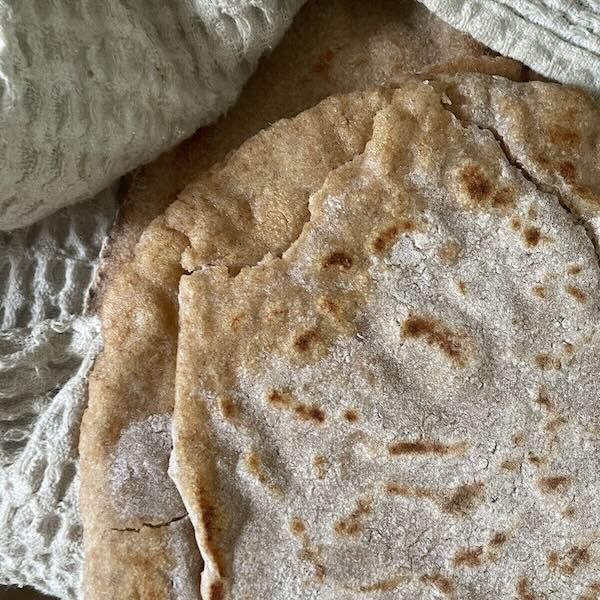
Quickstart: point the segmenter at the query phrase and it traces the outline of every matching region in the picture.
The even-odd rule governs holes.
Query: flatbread
[[[502,75],[512,79],[528,79],[533,73],[518,62],[498,56],[469,36],[452,28],[415,0],[379,0],[372,2],[357,0],[310,0],[301,10],[281,42],[271,55],[262,60],[258,69],[245,87],[236,105],[213,126],[200,129],[194,136],[136,172],[107,248],[96,292],[100,298],[103,290],[119,267],[131,259],[136,242],[144,229],[169,206],[189,183],[245,140],[280,119],[293,116],[331,95],[358,90],[395,80],[401,74],[422,72],[424,76],[452,72],[484,72]]]
[[[173,553],[167,539],[171,522],[178,522],[186,513],[176,490],[168,478],[170,416],[173,408],[177,326],[177,285],[182,272],[181,258],[189,238],[167,225],[164,217],[159,217],[148,228],[138,244],[134,261],[122,268],[106,292],[102,309],[104,348],[97,360],[89,382],[89,405],[83,419],[80,448],[82,469],[81,504],[84,527],[85,568],[84,577],[86,595],[90,598],[115,596],[125,578],[143,583],[154,568],[154,562],[120,560],[129,551],[114,549],[121,544],[130,545],[143,556],[143,540],[131,535],[115,536],[114,530],[142,530],[149,526],[164,533],[165,561],[170,562]],[[378,110],[377,95],[369,100],[359,94],[340,100],[332,98],[288,123],[282,122],[242,146],[237,155],[247,174],[261,170],[254,158],[260,156],[265,161],[262,175],[267,182],[282,172],[272,170],[284,166],[275,159],[281,148],[289,149],[299,136],[311,140],[311,147],[296,155],[301,161],[285,160],[289,178],[287,182],[277,181],[278,189],[264,196],[265,209],[283,195],[288,201],[288,212],[281,211],[263,224],[266,231],[278,232],[281,247],[290,243],[306,216],[306,198],[319,188],[327,173],[360,152],[370,136],[373,115]],[[233,227],[247,221],[246,191],[250,194],[252,184],[223,169],[210,180],[214,186],[226,186],[237,195],[222,213],[206,204],[201,215],[189,211],[182,205],[177,217],[183,227],[188,217],[213,228],[213,238],[232,239]],[[264,252],[259,242],[247,238],[256,255]],[[170,590],[169,586],[156,592],[158,598],[169,597]],[[107,572],[113,573],[111,586],[102,585]],[[289,231],[279,225],[290,223]],[[191,537],[191,528],[183,531]]]
[[[166,472],[171,448],[170,434],[177,330],[176,287],[181,272],[177,259],[186,242],[184,237],[171,231],[157,231],[150,228],[147,237],[152,236],[160,260],[155,263],[154,278],[148,277],[135,262],[122,269],[115,284],[106,295],[103,314],[104,351],[98,356],[89,384],[89,404],[83,419],[80,438],[81,480],[80,502],[84,529],[84,598],[112,599],[117,598],[197,598],[201,560],[186,511]]]
[[[183,505],[166,472],[170,449],[169,432],[173,404],[177,326],[177,285],[183,271],[179,262],[189,239],[167,226],[161,212],[184,186],[246,138],[281,117],[292,115],[332,93],[351,90],[435,63],[445,63],[438,70],[489,70],[517,78],[529,76],[520,64],[506,59],[490,57],[487,49],[444,24],[416,2],[385,1],[368,3],[353,1],[309,2],[282,43],[261,66],[233,110],[214,127],[206,129],[138,173],[107,250],[96,296],[102,303],[104,350],[99,356],[90,381],[89,408],[84,417],[81,434],[81,508],[84,527],[84,588],[86,598],[143,597],[171,598],[177,581],[177,598],[195,597],[201,560],[193,548],[194,535]],[[255,141],[245,148],[253,169],[259,156],[280,144],[287,153],[298,138],[314,139],[315,153],[306,149],[299,165],[292,165],[301,184],[287,189],[288,210],[279,218],[263,221],[261,232],[286,247],[298,233],[306,217],[306,198],[320,187],[327,173],[361,151],[370,134],[372,115],[379,107],[368,107],[361,98],[332,101],[291,123],[272,130],[270,139]],[[244,197],[229,198],[239,227],[247,215]],[[175,548],[190,548],[187,562],[181,563]],[[266,250],[254,239],[254,253],[259,256]],[[226,226],[213,234],[226,237]],[[281,218],[290,219],[288,231]],[[208,220],[210,209],[199,218]]]
[[[597,374],[600,368],[600,268],[596,250],[600,113],[591,100],[578,91],[547,83],[520,83],[479,75],[463,75],[328,100],[319,107],[352,102],[376,109],[368,142],[361,150],[331,170],[306,203],[307,213],[301,227],[289,205],[296,181],[291,154],[302,164],[315,140],[299,129],[287,152],[278,137],[264,169],[251,169],[250,142],[181,197],[166,213],[166,224],[190,239],[181,261],[187,273],[180,282],[173,475],[192,521],[203,557],[202,598],[500,598],[593,597],[599,591],[600,401]],[[273,128],[295,130],[293,121]],[[258,136],[266,143],[272,130]]]

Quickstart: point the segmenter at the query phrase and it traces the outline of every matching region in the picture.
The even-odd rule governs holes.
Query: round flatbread
[[[198,294],[207,293],[218,289],[220,302],[209,309],[218,312],[225,302],[245,302],[258,308],[262,301],[252,290],[230,291],[220,279],[244,282],[244,267],[253,266],[248,277],[261,281],[259,264],[281,255],[290,272],[284,277],[301,276],[288,252],[316,222],[308,205],[347,172],[351,182],[356,175],[352,170],[373,152],[375,166],[386,160],[391,174],[405,178],[398,185],[414,189],[416,202],[429,176],[438,193],[454,196],[456,214],[465,222],[465,235],[474,227],[473,216],[509,227],[521,253],[515,260],[523,276],[528,271],[518,261],[526,261],[530,253],[550,257],[547,269],[559,267],[557,252],[575,257],[564,275],[569,280],[558,280],[558,272],[531,285],[531,301],[563,325],[578,327],[585,321],[588,328],[588,339],[565,337],[565,345],[540,348],[533,359],[544,377],[566,377],[569,359],[587,361],[582,373],[591,372],[597,354],[591,312],[597,308],[594,253],[584,254],[593,239],[597,212],[598,109],[584,94],[554,84],[518,83],[487,76],[457,76],[427,83],[405,82],[399,91],[378,90],[329,99],[292,120],[281,122],[242,145],[223,163],[191,185],[180,200],[146,230],[138,244],[134,261],[120,270],[103,301],[105,349],[98,360],[90,383],[90,405],[83,422],[81,447],[82,456],[82,512],[85,523],[86,589],[89,597],[113,597],[115,593],[129,595],[156,589],[167,598],[174,581],[192,598],[198,585],[200,557],[192,543],[194,531],[206,562],[203,592],[216,598],[246,589],[250,595],[264,593],[275,574],[266,570],[263,589],[257,578],[264,565],[258,565],[254,578],[240,577],[234,559],[249,548],[241,538],[245,527],[231,517],[238,513],[245,515],[253,503],[245,504],[246,493],[269,479],[270,458],[265,459],[258,448],[228,446],[220,440],[218,427],[230,426],[223,414],[232,412],[217,398],[214,418],[206,420],[204,398],[190,390],[191,373],[206,349],[202,340],[193,340],[193,330],[205,329]],[[566,500],[575,481],[594,491],[594,479],[584,470],[580,480],[553,464],[547,454],[516,450],[523,458],[522,465],[541,463],[538,487],[530,487],[554,512],[579,542],[568,545],[565,535],[547,555],[559,578],[572,569],[569,584],[585,591],[594,581],[593,542],[578,534],[588,528],[595,506],[589,496],[581,495],[588,517]],[[436,458],[441,451],[441,465],[455,465],[455,479],[443,475],[421,506],[442,512],[444,494],[487,499],[482,489],[488,489],[486,482],[465,492],[459,460],[465,460],[471,429],[446,453],[443,435],[434,429],[406,429],[398,442],[417,443],[417,451],[407,453],[412,461],[412,472],[421,468],[417,460]],[[478,348],[461,321],[435,312],[415,312],[417,321],[409,321],[406,340],[401,336],[406,319],[398,323],[399,344],[454,356],[451,362],[457,370],[472,368],[467,359]],[[404,215],[401,205],[390,204],[389,213],[360,213],[365,236],[369,223],[372,255],[385,262],[398,242],[412,240],[417,234],[432,237],[427,227],[426,199],[411,208],[415,215]],[[351,340],[356,319],[363,318],[375,292],[367,270],[361,280],[350,280],[339,321],[333,320],[325,332],[300,334],[297,346],[306,348],[310,360],[325,360],[335,340],[347,335]],[[559,411],[537,429],[556,429],[558,440],[563,430],[574,440],[566,466],[578,457],[598,457],[593,451],[597,432],[591,416],[588,430],[574,417],[575,430],[561,429]],[[164,474],[168,462],[170,415],[174,407],[176,352],[179,352],[177,478],[181,499]],[[410,583],[426,597],[435,593],[436,586],[456,591],[466,584],[441,568],[451,568],[453,557],[440,564],[441,577],[453,580],[448,585],[434,573],[411,574]],[[366,560],[359,586],[342,592],[350,594],[384,593],[389,580],[370,578],[376,574]],[[583,405],[583,395],[574,403],[582,420],[594,410],[594,383],[581,378],[579,371],[568,380],[579,388],[591,404]],[[309,424],[320,418],[314,407],[300,399],[281,401],[292,407],[281,413]],[[208,317],[216,323],[205,339],[212,339],[212,358],[222,358],[221,344],[228,348],[228,337],[212,337],[224,326],[218,313]],[[463,247],[450,239],[439,248],[439,257],[451,266],[461,264]],[[500,584],[531,595],[541,581],[517,577]],[[183,273],[197,271],[185,280],[190,300],[180,318],[176,288]],[[353,502],[363,500],[340,493],[339,518],[358,510]],[[457,294],[463,290],[465,307],[478,302],[465,278],[455,281]],[[332,266],[343,274],[347,267],[358,276],[344,253],[331,255]],[[498,296],[520,308],[521,296],[512,294],[510,277]],[[544,388],[540,406],[569,405]],[[192,286],[205,269],[216,281],[206,285],[206,293]],[[340,593],[339,585],[355,585],[346,580],[324,584],[323,595]],[[250,399],[256,404],[256,422],[269,407],[262,396]],[[294,304],[313,310],[319,298],[304,296]],[[474,576],[474,584],[483,586],[490,561]],[[423,180],[409,178],[418,154]],[[387,139],[376,126],[388,114],[390,128]],[[447,167],[468,156],[461,176]],[[521,425],[526,431],[534,429],[533,408]],[[392,107],[400,106],[406,117],[397,127]],[[178,560],[175,550],[188,547],[187,564]],[[423,359],[424,370],[438,376],[441,371]],[[499,251],[494,266],[498,269],[509,256]],[[235,467],[217,457],[239,455]],[[317,457],[314,469],[325,472],[327,463]],[[235,380],[227,382],[233,398],[239,391]],[[497,152],[496,162],[487,163],[492,147]],[[254,333],[250,328],[240,337],[241,344]],[[521,469],[501,469],[514,478]],[[307,486],[317,471],[305,471]],[[362,249],[360,234],[349,240]],[[340,218],[340,236],[344,227],[355,226]],[[549,197],[560,209],[545,208]],[[352,422],[353,412],[335,427]],[[264,287],[275,275],[267,269]],[[584,455],[573,453],[578,444],[585,448]],[[570,221],[547,221],[570,214]],[[429,121],[441,125],[439,131],[430,129]],[[422,438],[433,443],[422,447],[417,442]],[[472,238],[480,248],[487,239]],[[296,346],[291,336],[288,341],[290,353]],[[247,487],[235,488],[239,476]],[[244,359],[234,347],[230,356]],[[530,279],[519,281],[521,293]],[[311,545],[296,551],[311,554]],[[388,215],[390,226],[377,220]],[[232,486],[224,497],[221,485]],[[281,430],[275,435],[275,443],[287,430]],[[458,559],[456,568],[469,569]],[[524,328],[521,338],[534,334]],[[292,547],[289,539],[283,541],[286,550]],[[282,291],[291,283],[281,279]],[[181,343],[176,342],[181,320]],[[299,579],[297,568],[289,577]],[[284,498],[290,491],[280,486]],[[339,574],[345,571],[340,557]],[[567,315],[556,312],[562,305]],[[424,434],[439,433],[439,439]]]
[[[366,144],[336,164],[299,169],[319,144],[299,128],[292,148],[279,145],[277,136],[257,154],[249,154],[251,142],[182,196],[166,213],[166,224],[190,240],[182,258],[173,456],[171,470],[194,527],[204,562],[202,589],[204,598],[472,598],[573,598],[597,589],[600,512],[600,388],[600,271],[596,249],[599,113],[586,95],[554,84],[520,83],[477,74],[407,82],[397,89],[364,93],[356,103],[373,116]],[[287,203],[306,181],[324,181],[301,208]],[[320,106],[340,111],[349,98],[339,98]],[[353,140],[346,129],[326,134],[328,139]]]

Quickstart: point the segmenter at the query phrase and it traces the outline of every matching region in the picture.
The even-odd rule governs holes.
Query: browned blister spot
[[[410,577],[406,575],[399,575],[378,581],[371,584],[366,584],[359,586],[358,590],[362,593],[390,591],[411,580]]]
[[[518,230],[522,227],[522,223],[520,218],[518,217],[513,217],[511,220],[511,226],[513,230]]]
[[[429,316],[412,314],[406,320],[403,324],[401,330],[402,335],[406,338],[421,338],[425,340],[427,344],[436,346],[458,366],[463,367],[466,361],[466,350],[463,337],[449,327],[437,320]]]
[[[573,520],[576,516],[576,510],[573,506],[569,506],[563,510],[561,514],[565,518],[569,520]]]
[[[588,585],[587,589],[583,594],[578,597],[578,600],[600,600],[600,581],[594,581]]]
[[[587,201],[597,206],[600,205],[600,196],[597,192],[593,191],[587,187],[577,184],[572,184],[573,188],[576,193]]]
[[[245,315],[242,313],[239,314],[234,316],[230,322],[230,326],[234,331],[238,330],[242,322],[245,318]]]
[[[489,199],[493,189],[491,183],[482,168],[476,164],[466,165],[460,172],[459,176],[461,184],[464,190],[474,204],[481,204]]]
[[[541,298],[545,298],[546,296],[546,289],[543,285],[537,284],[536,285],[532,287],[532,293],[537,296]]]
[[[568,550],[566,554],[561,557],[557,551],[552,551],[548,553],[547,562],[549,569],[554,570],[558,569],[563,576],[572,576],[580,566],[590,563],[591,557],[588,549],[578,546],[574,546]]]
[[[319,424],[323,423],[325,419],[325,414],[323,410],[319,407],[313,404],[309,405],[305,404],[299,404],[294,407],[294,412],[299,418]]]
[[[558,416],[550,420],[545,424],[544,429],[546,431],[553,434],[562,426],[567,423],[567,420],[563,417]]]
[[[320,340],[320,336],[319,332],[316,328],[312,328],[303,332],[296,336],[294,340],[294,346],[298,352],[306,352],[310,350]]]
[[[332,300],[327,298],[325,298],[320,301],[320,307],[328,313],[332,315],[338,315],[340,307]]]
[[[502,188],[495,192],[492,197],[492,206],[495,208],[502,209],[511,208],[514,204],[514,191],[509,188]]]
[[[536,206],[532,205],[531,204],[528,208],[528,217],[533,220],[537,218],[537,210]]]
[[[349,422],[354,422],[358,420],[358,414],[356,410],[352,409],[348,409],[344,410],[343,415],[344,419]]]
[[[267,394],[267,402],[277,408],[292,410],[297,417],[305,421],[311,421],[314,423],[323,423],[325,420],[325,411],[314,404],[303,404],[300,402],[295,402],[290,390],[280,389],[271,389]]]
[[[563,575],[570,576],[574,574],[579,567],[590,562],[591,558],[590,554],[587,548],[583,548],[578,546],[574,546],[569,549],[559,568]]]
[[[516,446],[521,447],[524,445],[525,441],[525,435],[521,432],[517,432],[510,437],[512,441]]]
[[[395,224],[378,233],[373,240],[372,245],[373,250],[377,252],[381,252],[385,250],[388,245],[395,240],[399,232],[398,228]]]
[[[547,555],[547,565],[550,570],[556,569],[559,563],[559,557],[558,552],[554,551],[550,551]]]
[[[454,595],[456,591],[456,585],[451,579],[440,574],[434,574],[432,575],[425,575],[421,576],[420,581],[426,584],[432,585],[447,596],[450,597]]]
[[[568,354],[572,354],[573,353],[575,348],[573,344],[569,342],[564,342],[563,344],[563,348],[564,352]]]
[[[287,408],[291,406],[293,402],[291,394],[288,390],[279,389],[271,389],[267,394],[267,401],[271,404],[277,407],[283,408]]]
[[[500,465],[503,470],[511,471],[515,471],[518,470],[521,465],[521,461],[518,459],[506,459]]]
[[[580,135],[576,130],[570,129],[560,124],[553,124],[547,128],[547,141],[551,144],[570,151],[576,150],[580,142]]]
[[[572,484],[572,479],[569,475],[552,475],[539,478],[537,482],[538,487],[544,494],[555,494],[560,493],[569,488]]]
[[[311,562],[317,558],[317,554],[313,549],[306,547],[305,547],[298,551],[298,558],[303,561],[306,561]]]
[[[579,302],[581,303],[585,303],[587,299],[587,294],[582,290],[576,286],[570,284],[565,286],[565,290]]]
[[[523,236],[525,243],[527,247],[536,247],[542,238],[541,232],[539,228],[532,226],[528,226],[523,232]]]
[[[493,547],[497,547],[501,546],[507,542],[508,536],[506,532],[495,532],[492,536],[489,541],[489,545]]]
[[[392,443],[388,447],[388,452],[393,455],[420,455],[433,454],[439,456],[443,456],[453,454],[459,454],[465,451],[466,446],[465,442],[445,443],[429,440],[405,440]]]
[[[553,356],[548,353],[540,353],[535,356],[534,360],[535,364],[539,369],[544,370],[558,370],[561,368],[562,364],[559,358]]]
[[[532,592],[527,578],[523,576],[518,579],[516,586],[516,591],[518,600],[538,600],[537,596]]]
[[[296,535],[303,535],[306,531],[306,527],[304,523],[301,519],[297,517],[293,517],[290,523],[290,528],[292,532]]]
[[[266,322],[282,322],[288,319],[289,309],[288,307],[280,302],[277,302],[272,305],[268,307],[265,316]]]
[[[567,273],[570,275],[575,275],[579,274],[582,270],[582,266],[575,264],[570,264],[567,269]]]
[[[229,397],[220,397],[218,400],[219,409],[223,417],[228,420],[235,420],[238,416],[238,408],[235,402]]]
[[[325,579],[326,571],[325,567],[322,563],[316,562],[314,564],[313,562],[314,572],[314,577],[317,582],[321,582]]]
[[[554,404],[550,398],[547,391],[544,387],[539,387],[538,394],[535,400],[536,403],[548,410],[553,410]]]
[[[437,252],[438,256],[443,263],[450,266],[453,266],[457,264],[460,256],[461,251],[461,247],[460,243],[455,240],[450,239],[444,242],[439,248]]]
[[[409,496],[413,494],[412,488],[400,482],[394,481],[387,481],[385,484],[385,489],[386,493],[393,495],[405,496]]]
[[[399,231],[405,233],[414,231],[416,229],[416,225],[415,221],[409,218],[403,218],[399,220],[397,225],[399,229]]]
[[[305,545],[303,549],[298,552],[298,558],[303,561],[311,563],[313,570],[313,576],[315,581],[322,582],[326,575],[326,570],[324,566],[320,561],[318,552],[316,550]]]
[[[528,459],[530,463],[537,467],[541,466],[546,463],[546,459],[545,458],[538,455],[536,455],[530,452],[528,456]]]
[[[478,547],[474,548],[460,548],[455,554],[452,560],[453,566],[463,566],[472,568],[480,566],[481,562],[481,558],[483,551],[482,547]]]
[[[215,581],[211,583],[209,591],[209,600],[223,600],[224,596],[224,587],[222,581]]]
[[[315,455],[312,460],[312,464],[314,472],[316,477],[320,480],[324,479],[327,471],[328,465],[328,461],[324,456],[320,455]]]
[[[484,492],[484,485],[480,482],[476,482],[469,484],[463,484],[457,487],[451,495],[443,498],[441,504],[442,511],[456,516],[464,516],[476,510],[483,500]]]
[[[282,490],[277,484],[273,483],[269,475],[265,471],[258,455],[255,450],[249,450],[245,456],[245,462],[247,471],[256,478],[259,482],[273,493],[277,495],[282,495]]]
[[[378,253],[380,253],[387,249],[396,239],[400,233],[407,233],[415,230],[416,226],[413,220],[406,218],[387,227],[376,233],[371,243],[372,250]]]
[[[347,333],[356,333],[356,325],[354,318],[362,300],[359,293],[355,291],[351,292],[343,292],[338,290],[327,296],[320,296],[316,302],[316,308],[318,312],[326,318],[325,323],[333,321],[336,323],[335,331]],[[365,279],[359,285],[365,284]]]
[[[355,509],[348,516],[338,520],[334,523],[333,528],[336,533],[341,536],[355,536],[362,531],[362,525],[361,520],[363,517],[371,512],[371,500],[367,499],[359,499],[356,503]]]
[[[343,250],[338,250],[333,252],[324,258],[321,265],[325,268],[336,266],[347,270],[351,268],[353,263],[353,259],[351,255]]]
[[[549,167],[551,163],[547,156],[543,153],[542,154],[536,155],[535,154],[534,158],[539,164],[545,168]]]
[[[466,295],[467,291],[467,287],[464,281],[460,280],[459,280],[457,284],[457,286],[459,290],[462,295]]]
[[[558,170],[561,175],[567,183],[575,183],[577,176],[577,170],[575,166],[572,162],[568,161],[560,161],[557,166],[558,166]]]

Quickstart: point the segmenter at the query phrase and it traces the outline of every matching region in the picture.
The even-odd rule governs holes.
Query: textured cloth
[[[30,584],[45,592],[62,597],[76,597],[80,586],[82,550],[78,500],[79,483],[77,442],[80,422],[86,399],[86,377],[100,344],[98,317],[77,315],[83,312],[86,295],[94,276],[97,258],[114,216],[116,205],[116,192],[111,188],[92,201],[64,209],[37,224],[10,234],[0,232],[0,283],[2,287],[0,353],[0,583]]]
[[[262,52],[275,44],[301,1],[247,0],[173,0],[169,2],[139,0],[23,2],[0,0],[0,205],[0,229],[24,225],[82,197],[90,197],[123,172],[148,159],[211,120],[230,105]],[[0,582],[28,584],[60,597],[77,597],[81,575],[81,537],[78,507],[77,440],[80,416],[85,404],[85,378],[100,344],[97,319],[82,315],[100,249],[115,212],[114,194],[104,193],[91,201],[67,208],[28,228],[0,236],[0,382]],[[546,76],[582,86],[597,94],[600,89],[600,7],[594,1],[462,0],[422,0],[439,16],[505,55],[519,59]]]
[[[597,98],[600,94],[600,2],[596,0],[419,0],[441,18],[458,29],[468,32],[476,39],[501,54],[519,60],[548,78],[582,87]]]
[[[274,44],[289,23],[294,10],[300,6],[300,0],[176,0],[168,2],[161,0],[45,0],[34,2],[7,0],[0,2],[0,82],[1,87],[0,130],[0,230],[24,226],[60,208],[96,193],[130,169],[152,158],[215,117],[234,102],[243,81],[248,77],[261,54]]]
[[[2,560],[1,581],[32,585],[45,592],[65,597],[75,597],[79,586],[82,559],[81,530],[78,514],[77,440],[79,424],[85,404],[85,379],[100,343],[98,318],[93,317],[77,317],[66,320],[46,320],[30,329],[16,329],[0,333],[0,373],[4,386],[1,396],[2,464],[0,471],[0,486],[3,492],[0,507]]]

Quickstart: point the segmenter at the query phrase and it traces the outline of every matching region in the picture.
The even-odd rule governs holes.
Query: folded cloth
[[[83,315],[86,294],[92,282],[100,249],[113,221],[116,207],[116,189],[110,188],[93,200],[64,209],[32,226],[9,234],[0,231],[0,583],[34,586],[44,592],[64,598],[77,597],[80,589],[82,557],[81,525],[78,508],[78,446],[79,425],[86,400],[86,377],[101,342],[98,317]]]
[[[216,117],[232,103],[261,53],[276,44],[302,0],[149,0],[21,2],[9,0],[0,5],[0,230],[25,225],[83,197],[88,198],[125,171],[147,160]],[[82,315],[100,250],[117,208],[113,189],[87,202],[72,206],[18,232],[0,234],[0,459],[0,583],[28,584],[57,597],[77,597],[81,589],[81,535],[77,496],[78,485],[77,442],[80,418],[85,402],[85,379],[100,344],[98,319]],[[422,0],[433,12],[495,50],[522,61],[546,77],[581,86],[597,95],[600,91],[600,7],[595,0]]]
[[[99,192],[119,176],[155,156],[215,118],[235,101],[243,83],[253,70],[260,55],[278,41],[302,0],[145,0],[61,0],[29,2],[10,0],[0,3],[0,213],[0,230],[25,226],[63,207]]]
[[[600,3],[596,0],[419,0],[441,18],[456,28],[470,33],[477,40],[503,55],[519,60],[536,71],[551,79],[581,87],[597,98],[600,93]]]
[[[32,585],[45,592],[64,597],[78,597],[82,557],[81,526],[78,516],[78,487],[77,442],[79,425],[85,405],[85,381],[95,353],[100,349],[99,322],[97,317],[80,316],[62,320],[46,319],[30,329],[13,329],[0,333],[0,375],[5,386],[0,395],[0,427],[2,431],[0,482],[2,497],[0,504],[0,533],[1,563],[0,582]]]

